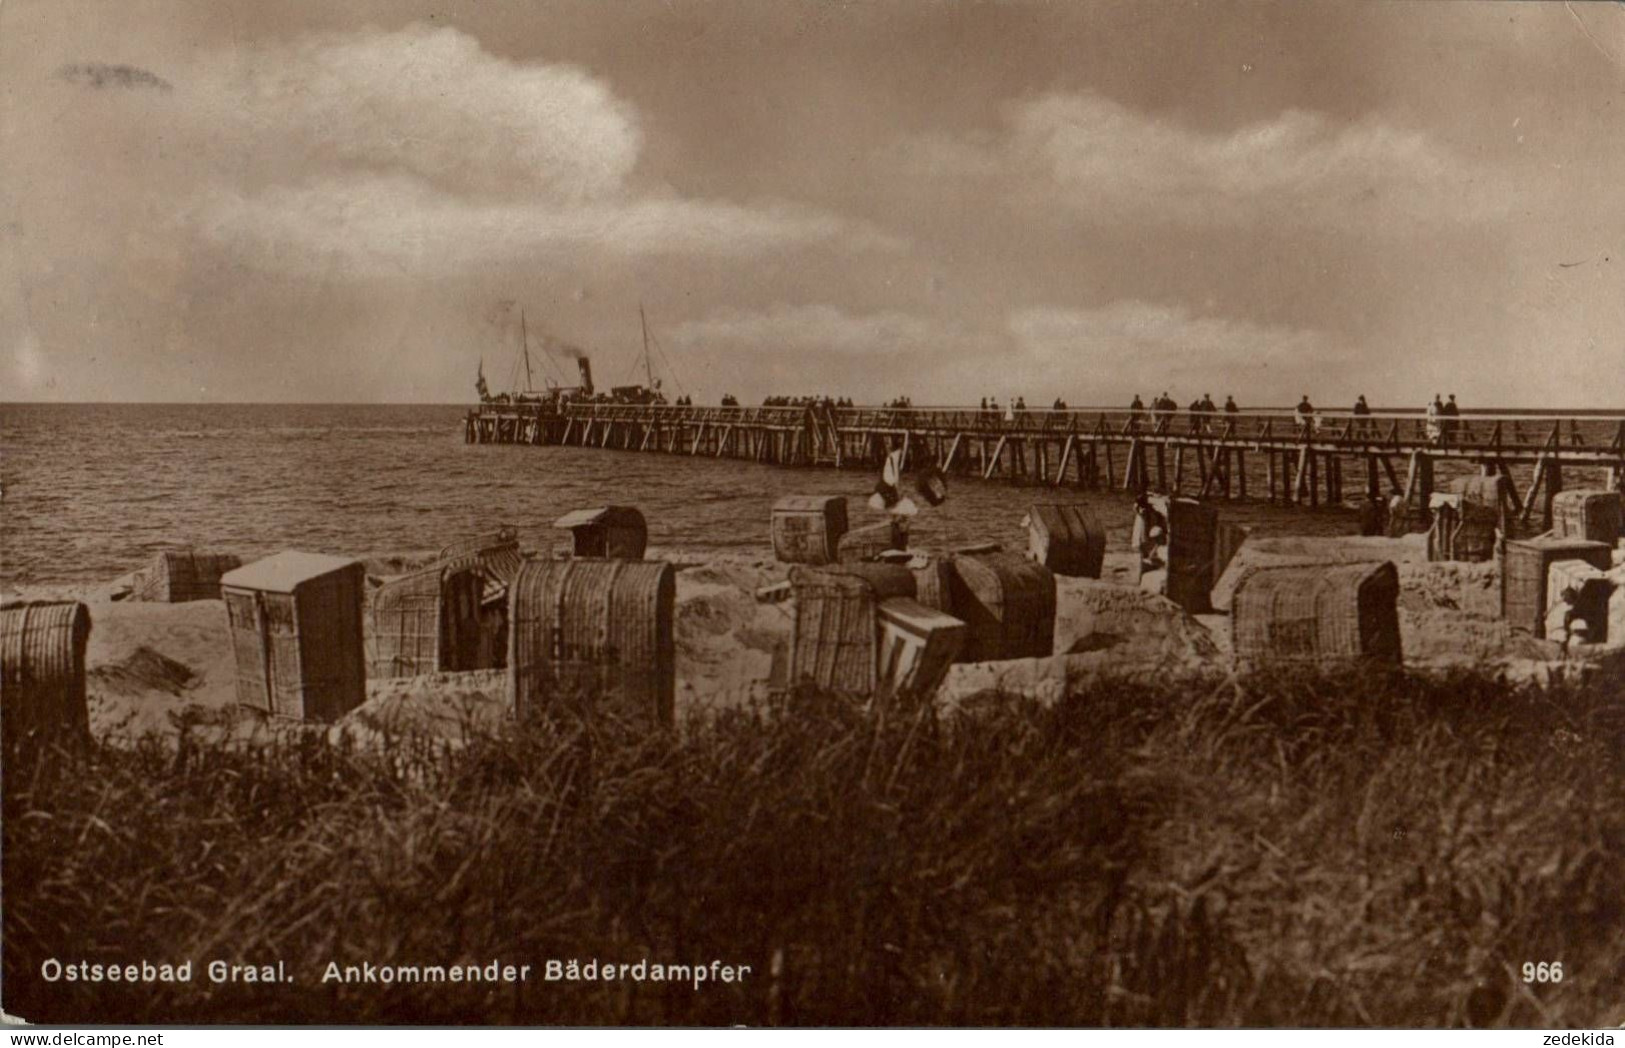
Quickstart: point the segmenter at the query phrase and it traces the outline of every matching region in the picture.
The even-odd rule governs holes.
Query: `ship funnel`
[[[578,364],[581,380],[581,393],[586,396],[591,396],[594,391],[590,362],[589,358],[583,353],[578,359]]]

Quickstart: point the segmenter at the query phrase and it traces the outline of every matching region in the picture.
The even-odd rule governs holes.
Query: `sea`
[[[571,447],[468,445],[463,442],[463,405],[276,405],[0,404],[0,581],[9,586],[104,581],[141,567],[156,551],[181,545],[253,558],[289,548],[345,555],[434,550],[455,540],[512,524],[528,547],[543,550],[564,538],[551,523],[572,509],[607,504],[635,505],[647,519],[651,547],[697,552],[724,551],[771,557],[769,522],[772,503],[785,494],[847,494],[853,527],[885,519],[864,505],[876,478],[863,470],[792,469],[724,459]],[[1029,504],[1056,498],[1056,489],[953,477],[943,506],[923,507],[910,528],[914,547],[945,548],[989,541],[1025,549],[1024,516]],[[1356,530],[1356,513],[1344,508],[1300,509],[1253,501],[1222,504],[1224,517],[1274,533],[1339,534]],[[1126,549],[1133,510],[1128,495],[1067,490],[1062,497],[1090,505],[1106,525],[1110,545]]]

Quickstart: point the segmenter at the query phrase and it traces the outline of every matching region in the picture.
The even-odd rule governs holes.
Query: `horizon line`
[[[151,400],[0,400],[0,408],[29,407],[361,407],[476,408],[479,402],[459,401],[367,401],[193,400],[189,401]],[[1625,417],[1625,407],[1494,407],[1460,408],[1464,415],[1510,415],[1527,414]],[[1065,410],[1073,412],[1127,412],[1127,405],[1068,405]],[[1371,405],[1374,414],[1424,414],[1426,407],[1382,407]],[[914,410],[978,410],[974,404],[945,404],[919,404]],[[1294,411],[1294,404],[1272,405],[1254,404],[1241,406],[1241,411]],[[1316,407],[1317,413],[1344,413],[1347,409],[1323,404]],[[1036,412],[1057,410],[1042,404],[1030,406],[1025,410]],[[887,404],[853,404],[857,408],[887,409]],[[750,408],[764,405],[741,402],[737,407]],[[719,407],[715,404],[697,404],[692,407]],[[1187,409],[1180,407],[1176,413],[1185,414]]]

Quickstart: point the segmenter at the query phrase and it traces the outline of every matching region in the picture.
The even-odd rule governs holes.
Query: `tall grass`
[[[999,698],[945,718],[924,711],[865,718],[834,698],[799,694],[788,709],[717,712],[670,735],[532,724],[451,749],[414,738],[361,750],[310,737],[249,749],[192,741],[48,756],[7,766],[4,776],[4,1007],[29,1020],[253,1022],[1247,1025],[1597,1025],[1625,1021],[1624,707],[1619,676],[1535,688],[1466,673],[1452,678],[1268,676],[1190,684],[1098,683],[1050,708]],[[159,985],[45,983],[39,966],[45,960],[285,963],[295,985]],[[446,964],[496,959],[537,966],[523,985],[370,986],[320,982],[328,963]],[[736,983],[545,982],[542,964],[569,959],[751,965],[751,975]],[[1523,984],[1523,962],[1562,961],[1562,983]]]

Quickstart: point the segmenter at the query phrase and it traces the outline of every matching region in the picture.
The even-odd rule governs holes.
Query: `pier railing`
[[[1364,466],[1364,496],[1374,498],[1396,493],[1425,507],[1434,487],[1434,463],[1512,476],[1513,509],[1526,520],[1536,508],[1549,517],[1550,497],[1564,486],[1564,469],[1586,473],[1581,482],[1616,489],[1625,481],[1625,414],[1577,413],[1558,415],[1507,413],[1431,417],[1415,412],[1358,414],[1334,410],[1300,418],[1292,409],[1200,412],[1087,408],[1015,410],[954,407],[718,406],[635,405],[588,402],[540,403],[486,402],[467,415],[464,438],[471,443],[568,445],[743,459],[787,466],[874,467],[892,451],[901,451],[906,469],[929,465],[950,472],[1049,484],[1249,497],[1249,456],[1254,456],[1252,495],[1311,504],[1344,501],[1344,465]]]

